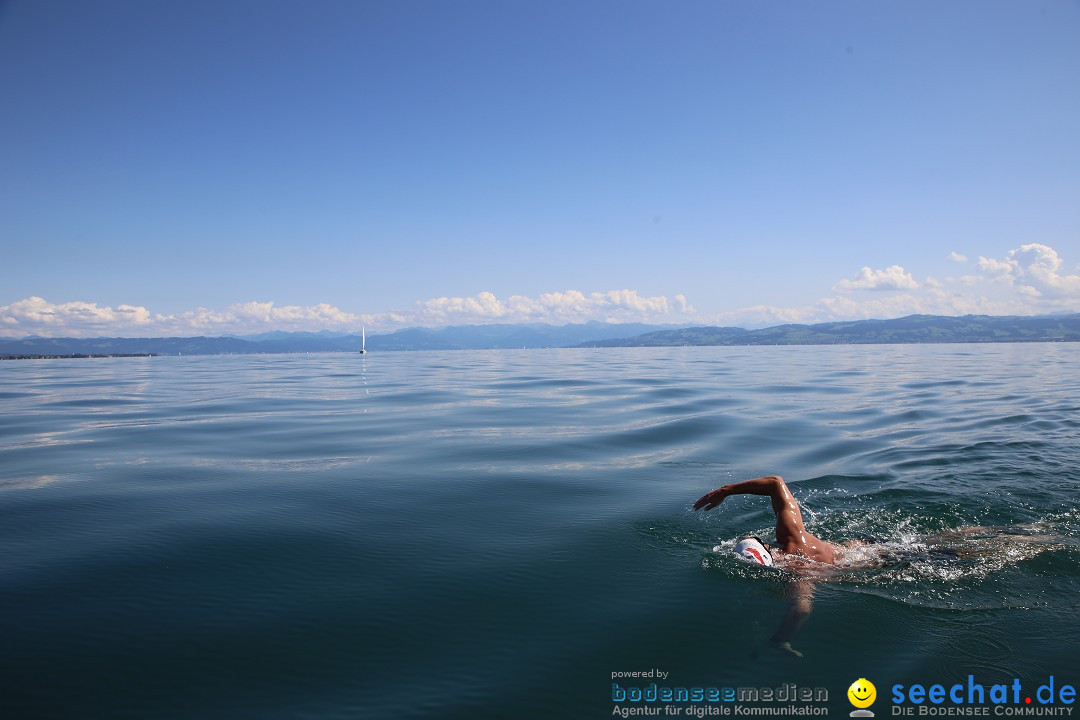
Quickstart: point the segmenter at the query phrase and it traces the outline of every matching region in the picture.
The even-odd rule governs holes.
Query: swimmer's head
[[[773,566],[773,558],[767,546],[757,537],[749,537],[740,541],[735,545],[734,550],[737,558],[748,563],[767,566]]]

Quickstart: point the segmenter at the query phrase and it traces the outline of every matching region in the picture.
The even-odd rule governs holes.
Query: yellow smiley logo
[[[868,707],[873,704],[876,698],[876,689],[874,685],[864,678],[860,678],[851,685],[848,689],[847,695],[851,704],[857,708],[863,709]]]

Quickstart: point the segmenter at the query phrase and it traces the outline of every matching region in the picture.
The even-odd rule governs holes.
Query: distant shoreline
[[[0,355],[0,360],[33,360],[56,359],[111,358],[140,357],[151,357],[158,356],[160,353],[121,353],[93,354],[77,353],[75,354],[32,354],[18,355],[6,354]]]
[[[515,348],[500,347],[387,349],[381,353],[390,354],[417,352],[455,352],[507,350],[579,350],[629,348],[656,349],[702,347],[840,347],[898,345],[979,345],[1077,343],[1080,339],[1013,339],[996,340],[976,339],[971,340],[909,341],[896,340],[890,341],[816,342],[803,342],[703,344],[679,343],[648,345],[631,345],[609,344]],[[240,352],[136,353],[83,353],[61,354],[0,354],[0,360],[32,360],[167,357],[187,356],[192,357],[324,354],[356,354],[355,351],[337,350],[282,350],[280,351]]]
[[[367,351],[375,353],[395,351],[617,347],[912,344],[1036,342],[1080,342],[1080,313],[1057,316],[950,316],[912,315],[900,318],[839,321],[811,324],[787,324],[749,330],[738,327],[584,323],[558,326],[543,324],[502,324],[403,329],[387,334],[367,334]],[[154,355],[213,355],[327,352],[359,352],[362,339],[353,335],[329,336],[322,333],[278,332],[255,336],[180,337],[0,338],[0,358],[144,357]]]

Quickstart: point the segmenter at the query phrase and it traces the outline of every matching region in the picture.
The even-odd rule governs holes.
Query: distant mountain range
[[[383,335],[367,335],[368,351],[444,350],[501,348],[678,346],[691,345],[770,345],[821,344],[1028,342],[1035,341],[1080,341],[1080,314],[1048,316],[968,316],[956,317],[917,315],[887,320],[867,320],[806,325],[790,324],[754,330],[731,327],[700,327],[591,323],[558,326],[543,324],[512,325],[508,324],[459,326],[440,329],[410,328]],[[360,335],[344,335],[325,331],[317,333],[273,332],[241,337],[127,338],[46,338],[0,339],[0,356],[131,355],[135,354],[192,355],[317,352],[354,352],[360,348]]]
[[[360,334],[348,335],[326,331],[316,333],[279,331],[238,337],[104,338],[46,338],[0,339],[0,356],[45,356],[134,354],[185,355],[319,352],[354,352],[360,348]],[[409,328],[382,335],[368,334],[366,346],[370,352],[393,351],[564,347],[586,342],[638,335],[659,329],[674,329],[681,326],[661,326],[641,324],[614,324],[591,322],[558,326],[543,324],[505,324],[458,326],[439,329]]]
[[[789,324],[754,330],[731,327],[693,327],[655,331],[636,336],[578,344],[581,347],[644,347],[699,345],[770,345],[928,343],[1028,342],[1035,341],[1080,341],[1080,314],[1047,316],[955,316],[913,315],[897,319],[836,322],[807,325]]]
[[[635,336],[661,329],[670,330],[687,327],[674,325],[662,326],[642,324],[617,324],[591,322],[558,326],[546,324],[502,324],[458,326],[439,329],[409,328],[385,335],[368,335],[366,347],[370,350],[423,350],[567,347],[591,341],[604,341],[614,338]]]

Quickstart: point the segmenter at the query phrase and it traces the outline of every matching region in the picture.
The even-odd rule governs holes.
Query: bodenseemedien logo
[[[858,678],[848,689],[847,694],[849,701],[857,709],[850,713],[850,717],[874,717],[874,713],[866,708],[870,707],[874,702],[876,698],[876,688],[871,682],[864,678]]]
[[[611,673],[612,716],[627,718],[640,716],[690,718],[749,716],[757,717],[770,716],[826,717],[829,713],[829,693],[827,688],[799,686],[792,682],[783,682],[775,687],[687,686],[672,682],[669,672],[656,668],[642,671],[619,670]],[[627,685],[625,678],[641,678],[654,681],[643,686],[639,684]]]

